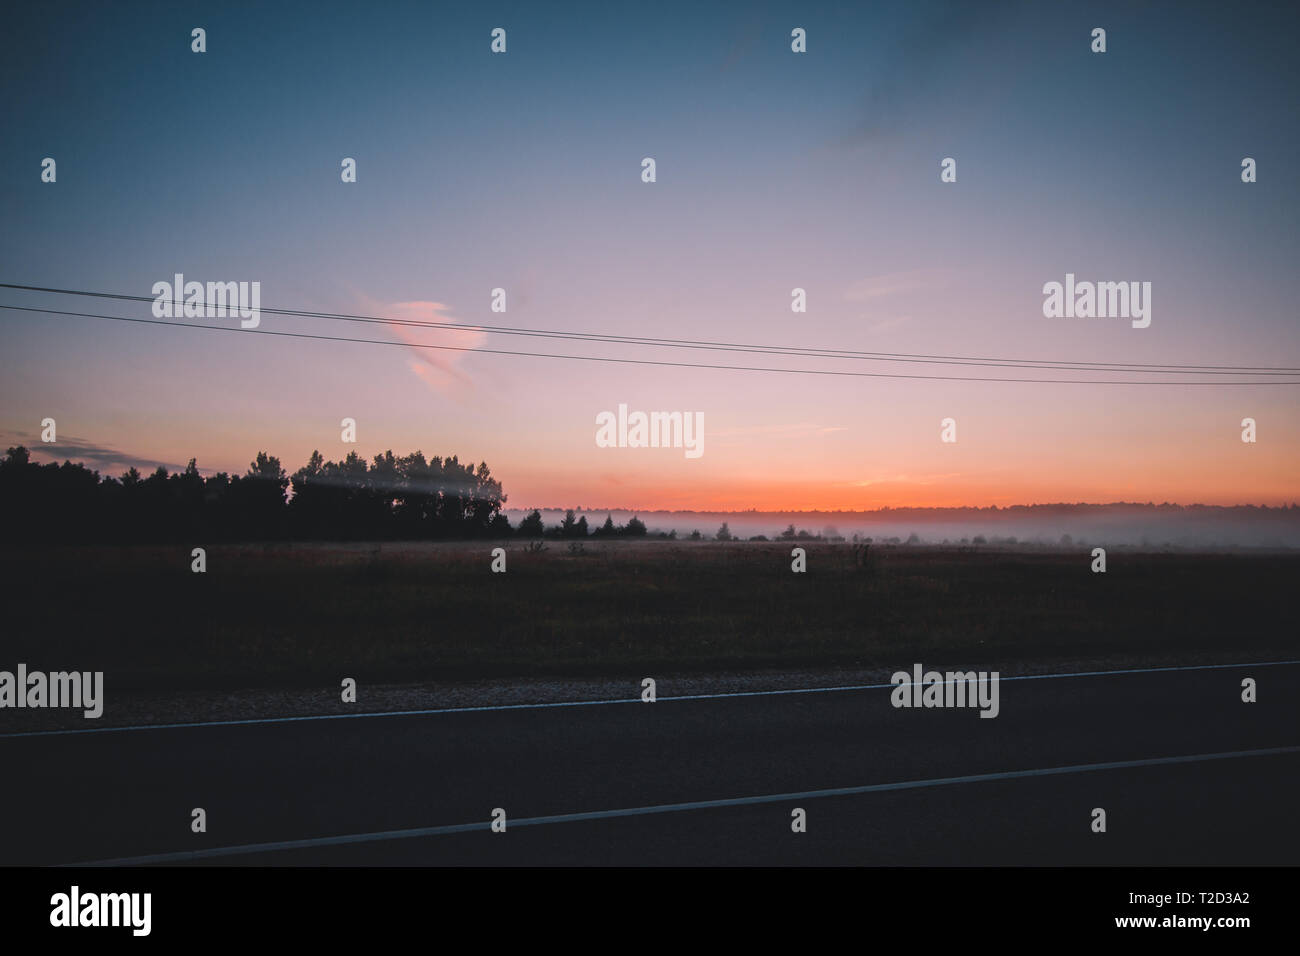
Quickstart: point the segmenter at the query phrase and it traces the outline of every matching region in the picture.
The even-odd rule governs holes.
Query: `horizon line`
[[[730,508],[708,509],[678,508],[650,508],[563,506],[503,506],[501,511],[542,512],[564,512],[572,509],[575,513],[620,512],[632,514],[700,514],[711,515],[730,514],[741,515],[820,514],[871,514],[883,512],[920,511],[1004,511],[1033,508],[1101,508],[1124,507],[1149,508],[1180,508],[1286,510],[1300,509],[1300,502],[1295,501],[1273,505],[1243,502],[1226,505],[1197,502],[1183,503],[1165,501],[1160,503],[1121,500],[1102,502],[1068,502],[1064,501],[1020,503],[1005,505],[947,505],[943,506],[911,505],[895,506],[885,505],[874,508],[796,509]]]
[[[1053,508],[1080,508],[1084,509],[1127,508],[1159,509],[1163,508],[1196,509],[1292,511],[1300,507],[1296,498],[1274,504],[1240,501],[1229,504],[1214,504],[1202,502],[1112,500],[1108,501],[1061,501],[1021,502],[1009,504],[913,505],[882,505],[871,508],[741,508],[733,507],[710,509],[693,508],[527,505],[523,506],[507,505],[508,495],[504,495],[500,512],[559,512],[648,514],[753,515],[867,515],[891,512],[1003,512],[1018,509]],[[101,481],[119,481],[122,476],[112,474],[91,462],[54,455],[37,443],[28,444],[22,432],[12,432],[19,440],[15,448],[25,448],[32,464],[43,466],[75,465],[92,472]],[[245,476],[216,469],[197,467],[196,456],[190,456],[201,478],[208,480],[222,474],[232,478]],[[156,462],[153,470],[164,469],[169,477],[183,473],[185,467],[174,463]],[[151,476],[132,463],[127,470],[135,469],[143,481]],[[458,454],[432,456],[443,461],[459,460]],[[35,455],[50,456],[51,461],[37,462]],[[286,467],[285,472],[292,488],[293,476]],[[476,463],[468,457],[463,464],[470,466]],[[370,457],[358,455],[368,466]],[[122,461],[130,461],[132,456],[124,456]],[[503,479],[493,477],[504,487]]]

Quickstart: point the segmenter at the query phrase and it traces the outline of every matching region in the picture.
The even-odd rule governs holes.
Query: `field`
[[[179,690],[337,685],[340,674],[371,681],[437,681],[554,676],[633,676],[665,670],[683,673],[818,667],[907,667],[914,663],[985,665],[993,669],[1076,660],[1258,660],[1295,655],[1294,597],[1300,554],[1244,552],[1215,554],[1110,552],[1106,574],[1091,573],[1088,552],[875,546],[860,566],[850,545],[807,542],[808,572],[792,574],[789,544],[657,541],[586,543],[574,554],[565,542],[549,541],[540,553],[509,542],[506,573],[490,572],[492,544],[233,545],[208,549],[206,573],[191,573],[189,548],[81,547],[0,550],[0,569],[6,594],[2,668],[103,670],[116,688]]]

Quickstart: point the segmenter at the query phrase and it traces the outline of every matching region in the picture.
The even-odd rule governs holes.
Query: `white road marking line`
[[[753,805],[950,785],[1132,768],[1174,765],[1228,759],[1300,753],[1300,745],[1252,750],[1162,757],[1037,769],[1010,771],[797,792],[551,815],[508,820],[509,827],[588,821],[645,815]],[[117,858],[63,865],[68,866],[129,866],[193,861],[217,857],[425,837],[491,829],[491,820],[479,822],[242,845]]]
[[[232,726],[389,717],[416,716],[641,703],[640,697],[636,698],[493,705],[341,714],[314,715],[99,727],[36,731],[0,733],[0,739],[51,736]],[[1039,680],[1186,671],[1300,665],[1300,660],[1249,663],[1192,665],[1000,677],[1001,681]],[[730,692],[658,697],[657,703],[749,697],[841,692],[881,689],[892,689],[896,684],[877,684]]]

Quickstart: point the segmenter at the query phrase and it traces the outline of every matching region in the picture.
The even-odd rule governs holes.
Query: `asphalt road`
[[[660,685],[656,704],[638,702],[32,736],[0,736],[0,864],[43,864],[106,861],[260,865],[811,864],[867,865],[1300,864],[1300,665],[1289,665],[1001,681],[999,717],[980,719],[977,710],[894,709],[887,689],[672,700],[672,687]],[[1243,676],[1258,680],[1258,703],[1240,701]],[[207,833],[191,833],[191,809],[206,809]],[[807,813],[806,833],[791,832],[791,811],[799,806]],[[1091,832],[1092,810],[1107,811],[1106,833]],[[507,812],[504,834],[487,829],[497,807]]]

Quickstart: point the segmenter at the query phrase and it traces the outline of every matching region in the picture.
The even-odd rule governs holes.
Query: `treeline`
[[[145,478],[134,466],[119,478],[105,477],[81,463],[43,464],[32,462],[27,447],[10,447],[0,465],[0,516],[6,544],[110,542],[114,543],[285,540],[445,540],[520,537],[586,538],[644,536],[647,527],[635,516],[624,526],[615,526],[610,518],[593,530],[570,510],[560,525],[545,528],[538,510],[526,516],[515,530],[501,510],[508,498],[485,462],[462,464],[456,456],[426,459],[421,452],[399,457],[388,451],[368,462],[353,452],[341,461],[326,461],[319,452],[290,476],[277,458],[260,451],[244,475],[201,475],[193,458],[183,471],[171,472],[161,466]]]
[[[461,464],[456,457],[426,459],[419,453],[399,458],[388,452],[368,463],[354,453],[340,462],[326,462],[318,452],[290,478],[278,458],[260,451],[244,475],[201,475],[193,458],[183,471],[171,473],[162,466],[145,478],[133,467],[119,478],[103,477],[81,463],[39,464],[32,462],[27,448],[9,448],[0,466],[0,514],[10,542],[90,542],[209,541],[344,538],[451,538],[509,534],[509,522],[499,513],[506,496],[486,465]]]
[[[544,527],[540,511],[534,510],[521,521],[516,533],[520,537],[532,538],[583,539],[589,538],[644,537],[647,533],[646,525],[635,516],[631,517],[626,525],[615,525],[611,515],[607,515],[604,524],[591,529],[585,515],[578,517],[573,509],[566,511],[561,523],[548,529]],[[661,533],[660,537],[669,537]]]

